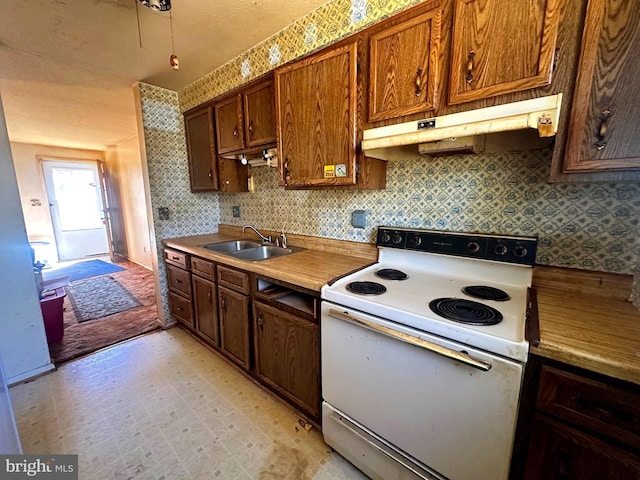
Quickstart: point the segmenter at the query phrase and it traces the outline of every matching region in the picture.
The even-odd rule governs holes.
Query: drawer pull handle
[[[177,261],[181,260],[180,259],[180,257],[176,256],[172,256],[172,260]]]
[[[465,352],[457,351],[420,338],[416,336],[396,331],[392,329],[358,317],[348,313],[333,309],[329,309],[329,315],[335,318],[359,325],[381,334],[432,352],[437,354],[460,362],[482,371],[490,371],[492,364],[472,357]]]
[[[465,80],[467,84],[471,84],[473,82],[474,78],[473,74],[474,62],[474,58],[476,54],[475,50],[471,50],[468,54],[467,63],[467,73],[465,79]]]
[[[610,117],[612,113],[610,109],[606,109],[601,112],[598,118],[599,122],[598,129],[596,136],[596,141],[594,144],[595,149],[599,151],[605,148],[607,142],[605,139],[606,134],[608,129],[607,122]]]
[[[418,68],[416,73],[415,80],[415,93],[416,97],[419,97],[422,93],[422,76],[423,70],[420,68]]]

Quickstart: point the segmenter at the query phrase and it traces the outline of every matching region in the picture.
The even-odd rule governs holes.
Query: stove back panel
[[[537,247],[537,237],[531,237],[496,235],[442,231],[380,226],[378,229],[376,245],[378,246],[440,254],[526,265],[532,266],[535,262]]]

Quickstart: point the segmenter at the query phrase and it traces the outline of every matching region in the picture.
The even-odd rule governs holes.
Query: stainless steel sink
[[[236,258],[252,261],[259,261],[291,254],[301,249],[286,248],[271,246],[260,246],[255,248],[250,248],[230,253],[230,255]]]
[[[259,261],[291,254],[305,249],[298,247],[283,248],[271,245],[265,245],[257,242],[242,240],[229,241],[202,245],[203,248],[237,258],[249,261]]]
[[[237,240],[235,241],[229,241],[204,245],[202,247],[210,250],[221,253],[230,253],[258,247],[262,244],[256,242],[241,240]]]

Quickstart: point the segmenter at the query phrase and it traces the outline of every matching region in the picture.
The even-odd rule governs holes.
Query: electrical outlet
[[[167,207],[158,207],[158,216],[159,220],[169,220],[169,208]]]
[[[354,228],[364,229],[366,226],[366,211],[364,210],[355,210],[352,212],[351,223]]]
[[[232,211],[233,217],[240,217],[240,207],[239,205],[235,205],[233,206],[232,207]]]

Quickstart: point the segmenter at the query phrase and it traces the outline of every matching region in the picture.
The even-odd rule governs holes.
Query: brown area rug
[[[64,306],[64,335],[62,341],[49,344],[50,352],[53,361],[57,366],[61,363],[111,345],[154,330],[161,327],[157,314],[153,272],[131,262],[122,262],[117,264],[124,267],[124,271],[112,273],[109,276],[116,280],[140,302],[140,306],[100,318],[99,320],[79,323],[71,304],[69,296],[65,297]]]

